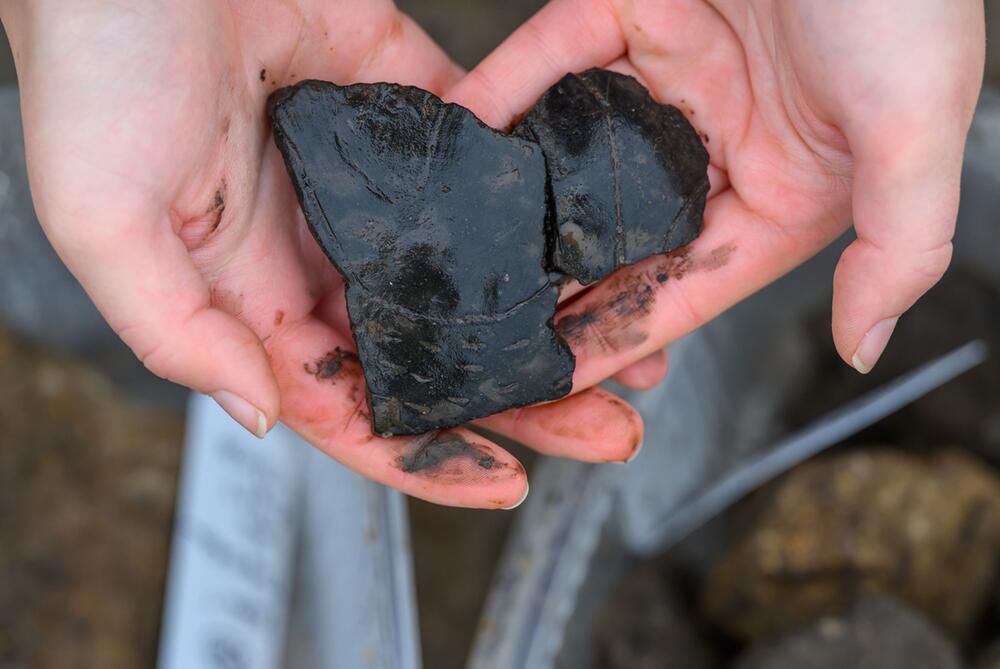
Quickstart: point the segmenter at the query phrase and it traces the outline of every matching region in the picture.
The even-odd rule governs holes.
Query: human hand
[[[587,388],[684,335],[809,258],[844,232],[853,218],[857,238],[844,253],[834,276],[833,337],[840,355],[862,373],[870,370],[884,349],[898,317],[941,277],[950,261],[964,143],[981,83],[984,54],[983,4],[975,0],[849,0],[553,0],[447,94],[495,127],[508,127],[565,73],[598,66],[637,76],[659,101],[680,107],[702,134],[711,158],[711,189],[702,236],[680,256],[652,258],[620,271],[565,304],[557,318],[577,357],[574,390]]]
[[[138,3],[85,0],[68,9],[60,0],[0,4],[18,68],[31,183],[38,216],[53,245],[113,327],[154,373],[210,395],[250,431],[261,435],[279,419],[346,466],[407,493],[445,504],[498,508],[517,504],[528,491],[524,469],[508,452],[467,430],[452,430],[419,438],[380,439],[371,435],[363,384],[347,320],[342,280],[309,235],[265,117],[265,99],[274,89],[310,77],[341,82],[396,81],[440,92],[463,74],[388,0],[232,3],[221,0],[167,0]],[[486,421],[490,428],[544,452],[595,461],[619,461],[634,453],[642,436],[641,420],[625,403],[598,388],[559,403],[509,412]]]

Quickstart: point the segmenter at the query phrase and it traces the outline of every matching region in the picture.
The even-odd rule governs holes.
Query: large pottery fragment
[[[348,310],[366,380],[374,432],[384,435],[418,434],[520,406],[561,397],[570,391],[575,359],[551,326],[558,294],[544,269],[545,165],[537,144],[490,129],[465,108],[444,102],[425,90],[389,84],[340,86],[310,80],[276,94],[269,104],[272,124],[309,225],[322,248],[346,278]]]

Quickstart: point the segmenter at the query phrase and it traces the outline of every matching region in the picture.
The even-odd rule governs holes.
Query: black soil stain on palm
[[[262,68],[259,73],[259,77],[260,81],[264,82],[266,79],[266,69]]]
[[[336,348],[312,364],[308,363],[304,363],[304,370],[309,374],[314,376],[319,381],[332,379],[338,374],[345,365],[358,364],[358,357],[355,353],[348,351],[344,351],[339,347]]]
[[[435,436],[429,440],[418,442],[416,448],[410,453],[399,456],[398,463],[401,470],[407,473],[421,473],[432,474],[440,470],[445,465],[458,460],[466,460],[483,470],[502,469],[505,465],[496,461],[486,448],[472,443],[457,435],[448,435],[443,437]]]

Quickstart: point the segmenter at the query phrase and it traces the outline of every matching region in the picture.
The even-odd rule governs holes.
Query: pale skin
[[[975,0],[878,0],[766,2],[555,0],[466,76],[410,21],[386,0],[237,2],[189,0],[138,3],[80,0],[69,10],[57,0],[6,1],[0,9],[17,61],[33,197],[40,220],[54,246],[110,323],[154,373],[211,395],[251,432],[262,434],[280,419],[332,457],[365,476],[436,503],[488,508],[512,507],[528,493],[525,471],[507,451],[464,428],[436,438],[459,436],[492,461],[460,457],[438,471],[407,471],[403,464],[428,438],[379,439],[369,433],[359,367],[349,360],[328,375],[320,363],[334,350],[353,350],[340,280],[306,230],[264,115],[264,101],[273,89],[307,77],[348,82],[391,81],[423,87],[467,106],[491,126],[507,129],[562,73],[604,65],[638,76],[659,100],[680,106],[707,139],[712,187],[704,232],[685,259],[651,259],[585,289],[568,288],[560,313],[566,332],[578,361],[572,398],[486,418],[481,424],[544,453],[597,462],[626,461],[642,439],[642,422],[631,408],[595,384],[609,377],[634,388],[649,388],[667,373],[663,347],[816,253],[853,223],[860,239],[847,250],[834,278],[833,333],[839,353],[862,372],[874,366],[897,318],[938,279],[949,262],[963,145],[982,77],[984,9]],[[601,306],[637,292],[650,298],[626,315]]]

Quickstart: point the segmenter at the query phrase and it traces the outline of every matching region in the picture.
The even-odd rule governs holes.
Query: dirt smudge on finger
[[[557,331],[572,345],[582,346],[593,338],[602,351],[615,353],[641,345],[649,336],[637,325],[652,311],[655,295],[653,287],[644,281],[642,275],[626,274],[612,281],[616,291],[608,301],[591,306],[578,313],[562,317],[556,324]]]
[[[660,257],[651,265],[645,265],[643,269],[626,269],[608,279],[608,291],[613,297],[602,303],[592,304],[579,312],[564,316],[556,322],[556,328],[571,346],[578,347],[588,345],[595,346],[604,353],[617,353],[634,348],[644,343],[650,335],[641,324],[651,312],[655,303],[657,289],[671,279],[679,280],[699,272],[713,272],[728,265],[737,247],[730,241],[701,255],[688,247]]]
[[[729,264],[731,258],[737,247],[734,243],[730,242],[719,246],[703,254],[696,254],[688,246],[679,250],[664,256],[656,262],[651,272],[658,283],[664,283],[669,279],[682,279],[688,275],[700,272],[711,272],[722,268]]]
[[[304,363],[303,367],[306,372],[315,377],[318,381],[333,380],[345,366],[355,366],[360,368],[358,356],[354,353],[350,351],[344,351],[338,346],[334,350],[329,352],[319,359],[312,363]]]
[[[283,322],[285,317],[285,312],[282,310],[276,310],[274,318],[274,326],[276,327],[280,326]]]
[[[441,435],[433,433],[411,443],[406,452],[398,456],[397,463],[400,469],[406,473],[423,475],[433,477],[441,475],[452,476],[472,467],[485,472],[493,472],[507,467],[506,463],[498,462],[490,450],[483,446],[471,442],[456,434]]]

